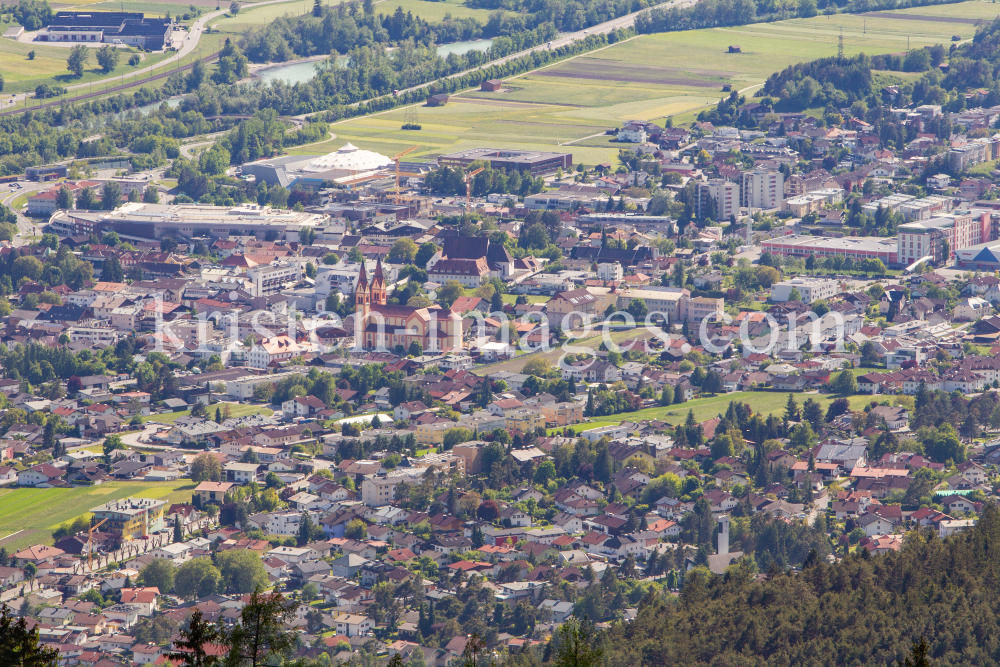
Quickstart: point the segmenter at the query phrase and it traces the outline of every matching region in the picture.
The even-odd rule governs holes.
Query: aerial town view
[[[1,0],[0,18],[0,667],[944,667],[1000,665],[1000,3],[967,0]]]

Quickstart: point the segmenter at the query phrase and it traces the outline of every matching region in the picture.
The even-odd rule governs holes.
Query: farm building
[[[443,106],[447,103],[449,99],[449,95],[445,94],[437,94],[431,96],[427,98],[427,106],[437,107],[438,106]]]
[[[737,45],[730,45],[728,48],[728,52],[731,53],[741,53],[741,47]]]
[[[492,80],[486,80],[481,83],[481,91],[496,92],[502,90],[502,81],[494,79]]]

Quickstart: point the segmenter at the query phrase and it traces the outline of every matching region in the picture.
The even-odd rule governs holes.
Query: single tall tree
[[[225,630],[223,643],[229,650],[225,664],[243,667],[261,667],[267,664],[274,664],[270,660],[284,655],[296,647],[297,637],[296,632],[284,632],[283,625],[294,618],[299,602],[285,599],[280,593],[262,593],[259,589],[251,595],[250,601],[241,611],[239,622],[232,627]]]
[[[105,263],[102,272],[102,278],[108,282],[123,282],[124,278],[124,274],[122,266],[117,256],[118,255],[112,255]]]
[[[171,659],[178,660],[186,667],[211,667],[221,664],[220,658],[215,655],[209,655],[208,650],[210,646],[220,643],[220,635],[218,627],[214,624],[204,621],[202,612],[195,607],[187,628],[180,632],[181,638],[173,642],[178,652],[167,656]]]
[[[29,630],[27,626],[27,620],[24,614],[16,620],[5,603],[0,610],[0,665],[15,667],[56,667],[59,663],[59,653],[52,649],[39,643],[39,631],[37,627]]]
[[[73,73],[77,77],[82,77],[85,66],[89,59],[89,51],[87,47],[83,45],[79,45],[72,48],[67,59],[67,69]]]

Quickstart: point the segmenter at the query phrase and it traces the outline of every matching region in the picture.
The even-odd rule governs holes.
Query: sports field
[[[402,109],[339,123],[333,129],[338,139],[300,151],[310,153],[336,149],[346,141],[390,156],[415,144],[421,147],[410,156],[427,158],[472,147],[491,146],[572,152],[575,161],[590,164],[613,162],[621,145],[603,133],[632,119],[662,123],[668,115],[678,122],[692,121],[698,110],[719,100],[724,83],[751,96],[771,73],[798,62],[836,55],[841,34],[846,55],[894,53],[937,43],[950,44],[953,34],[967,40],[975,34],[975,23],[911,19],[906,16],[987,18],[1000,12],[993,3],[969,2],[870,15],[822,16],[746,26],[645,35],[531,73],[506,80],[503,92],[469,91],[456,96],[445,107]],[[400,128],[414,112],[421,131],[405,131]],[[739,45],[741,53],[728,53],[729,45]]]
[[[67,489],[14,489],[0,490],[0,545],[10,552],[35,544],[52,544],[51,532],[61,524],[88,513],[90,509],[113,500],[133,496],[162,499],[169,504],[190,502],[191,493],[195,486],[190,480],[179,480],[175,482],[107,482],[98,486]]]

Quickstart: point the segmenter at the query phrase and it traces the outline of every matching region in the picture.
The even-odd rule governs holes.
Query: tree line
[[[801,0],[797,2],[785,3],[774,0],[702,0],[692,6],[684,8],[672,7],[668,9],[657,7],[636,17],[635,28],[641,34],[750,24],[750,23],[779,21],[797,17],[806,18],[816,16],[821,8],[827,15],[839,12],[855,13],[940,4],[949,4],[958,0],[929,1],[925,0],[821,0]]]

